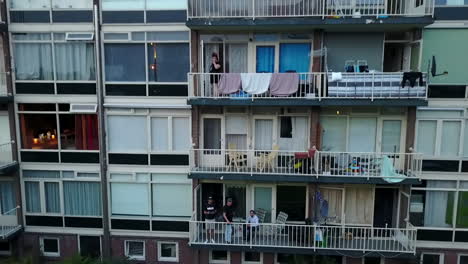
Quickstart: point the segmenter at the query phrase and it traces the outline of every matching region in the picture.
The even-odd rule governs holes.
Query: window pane
[[[136,215],[149,216],[149,207],[148,184],[138,184],[116,183],[111,183],[111,209],[113,215]]]
[[[51,253],[57,253],[59,252],[58,243],[58,239],[48,239],[44,238],[43,240],[43,244],[44,248],[43,247],[44,252]]]
[[[91,43],[71,42],[73,43],[55,43],[55,51],[56,67],[57,71],[56,75],[58,80],[95,80],[95,66],[94,45]]]
[[[465,121],[464,138],[464,143],[463,147],[464,151],[463,150],[464,155],[462,156],[467,157],[468,157],[468,122],[466,121]]]
[[[52,4],[53,8],[74,8],[87,9],[91,9],[93,5],[93,1],[91,0],[52,0]]]
[[[96,182],[76,182],[64,181],[63,184],[65,214],[68,215],[96,216],[101,216],[102,209],[101,202],[101,194],[100,183]]]
[[[20,114],[20,125],[22,148],[27,149],[58,149],[57,129],[57,125],[56,116],[52,114]]]
[[[144,242],[136,241],[126,241],[126,256],[141,257],[145,256],[144,255]]]
[[[108,127],[109,149],[112,152],[121,152],[125,153],[136,152],[147,152],[147,138],[146,117],[140,116],[108,116]]]
[[[148,77],[149,81],[154,82],[187,82],[187,74],[189,71],[189,44],[181,43],[171,44],[152,43],[148,45],[148,66],[149,64]]]
[[[346,117],[321,117],[322,135],[322,140],[323,144],[322,149],[324,151],[346,151],[346,145],[347,125],[347,121]]]
[[[226,51],[226,64],[227,72],[236,73],[243,73],[248,72],[248,45],[246,44],[227,44]]]
[[[437,121],[419,121],[418,124],[418,133],[417,138],[418,136],[417,145],[417,151],[422,153],[426,155],[433,156],[435,153],[436,129],[437,131]]]
[[[153,215],[158,216],[185,216],[189,217],[191,215],[192,197],[192,192],[191,185],[185,184],[153,184],[152,188],[153,192]]]
[[[142,82],[146,80],[145,75],[145,55],[144,44],[105,44],[105,69],[106,81],[112,81],[131,82],[140,81]]]
[[[228,255],[227,251],[221,251],[213,250],[211,253],[212,260],[228,260]]]
[[[463,255],[465,256],[460,256],[460,263],[458,264],[468,264],[468,255]]]
[[[258,150],[269,150],[273,149],[273,120],[265,119],[256,119],[255,122],[255,136],[254,140],[255,144],[255,149]]]
[[[291,71],[299,73],[308,72],[310,71],[309,67],[310,63],[311,43],[289,43],[287,44],[280,44],[280,72],[291,72]]]
[[[143,10],[145,5],[145,0],[102,0],[102,9],[105,10],[134,10],[138,9]]]
[[[11,8],[14,9],[35,9],[46,8],[50,8],[50,0],[15,0],[11,1]]]
[[[256,262],[260,262],[261,260],[261,253],[259,252],[245,252],[244,255],[244,261]]]
[[[190,149],[191,128],[189,121],[189,118],[183,117],[175,117],[172,119],[173,125],[172,132],[173,150],[176,151],[187,151]]]
[[[13,182],[0,182],[0,210],[1,208],[0,214],[5,214],[5,213],[10,211],[14,208],[16,207],[16,199],[14,190],[14,186]],[[8,214],[9,215],[15,215],[17,211],[13,211]]]
[[[37,170],[23,170],[23,178],[60,178],[60,175],[59,171],[55,171]]]
[[[213,118],[214,119],[209,118],[205,118],[203,121],[203,139],[204,149],[221,149],[221,119]]]
[[[59,187],[59,183],[53,182],[46,182],[44,185],[45,194],[46,210],[47,213],[60,213],[60,198]]]
[[[78,114],[74,115],[59,115],[60,125],[61,149],[84,150],[99,150],[98,133],[98,120],[97,115],[93,114]]]
[[[457,216],[456,227],[461,228],[468,228],[468,192],[460,192],[459,191]]]
[[[155,151],[167,151],[169,150],[168,127],[168,118],[166,117],[156,117],[151,119],[152,143],[152,150]]]
[[[399,120],[385,120],[384,122],[383,120],[382,137],[382,152],[389,153],[399,153],[400,151],[401,132],[401,128],[402,122]]]
[[[176,258],[177,256],[176,248],[176,244],[170,243],[162,243],[161,245],[160,243],[161,249],[161,257],[168,258]]]
[[[305,221],[306,201],[306,186],[277,186],[277,212],[284,212],[288,214],[288,221]]]
[[[39,182],[25,182],[25,186],[26,206],[26,211],[30,213],[40,213],[41,211],[40,196],[39,186]]]
[[[377,124],[376,118],[354,118],[354,117],[350,119],[349,144],[349,151],[356,152],[373,152],[376,150],[375,143],[376,136]]]
[[[440,257],[439,255],[431,254],[426,254],[426,252],[423,256],[423,259],[422,264],[440,264]]]
[[[189,41],[189,32],[185,31],[161,31],[159,32],[148,32],[147,35],[148,41]]]
[[[459,147],[461,128],[461,122],[459,121],[444,121],[443,124],[442,131],[441,154],[441,155],[446,156],[458,156],[459,151]]]
[[[169,1],[165,0],[147,0],[147,9],[159,9],[163,10],[180,9],[186,9],[187,7],[187,1],[185,0],[173,0]]]
[[[38,43],[16,43],[14,51],[15,60],[16,80],[53,80],[52,53],[50,44]]]
[[[418,191],[411,195],[410,214],[410,222],[418,226],[431,227],[452,227],[454,208],[455,192],[441,191]]]

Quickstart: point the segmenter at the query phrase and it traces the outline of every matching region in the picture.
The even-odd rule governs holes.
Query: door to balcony
[[[213,169],[213,170],[222,168],[224,165],[224,158],[225,154],[223,153],[225,148],[224,144],[225,140],[224,135],[224,118],[220,117],[207,117],[203,119],[203,135],[202,140],[203,150],[201,154],[200,160],[200,164],[202,167],[209,168]]]
[[[272,223],[276,215],[276,211],[274,207],[275,202],[274,200],[275,194],[275,190],[274,186],[264,185],[253,185],[253,206],[254,210],[258,212],[263,211],[265,212],[263,223]]]
[[[376,188],[375,193],[374,213],[373,226],[383,228],[387,227],[390,228],[394,228],[396,224],[395,217],[397,213],[398,189],[394,188]]]

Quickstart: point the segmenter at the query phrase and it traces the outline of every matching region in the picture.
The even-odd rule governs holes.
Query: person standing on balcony
[[[226,204],[223,208],[223,216],[224,220],[226,223],[225,236],[225,240],[227,243],[231,243],[231,238],[233,229],[233,225],[232,220],[233,222],[233,216],[234,212],[232,204],[232,198],[228,198]]]
[[[250,210],[250,214],[247,218],[247,221],[246,228],[244,231],[244,236],[248,242],[249,240],[250,242],[250,236],[254,237],[256,232],[259,225],[259,219],[254,210]]]
[[[222,66],[219,60],[219,56],[216,52],[212,52],[212,61],[209,69],[210,77],[210,82],[212,86],[213,92],[213,96],[216,97],[218,96],[218,84],[220,77],[220,73],[222,73]]]
[[[214,237],[214,231],[216,223],[214,222],[216,221],[215,217],[217,212],[216,207],[214,200],[212,196],[209,196],[208,199],[207,204],[205,204],[203,212],[205,217],[206,233],[206,238],[205,243],[207,243],[210,241],[215,244]]]

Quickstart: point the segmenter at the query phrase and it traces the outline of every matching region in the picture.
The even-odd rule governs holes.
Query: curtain
[[[108,81],[135,82],[142,82],[146,81],[145,72],[145,44],[110,44],[106,43],[104,48],[105,58],[105,80]]]
[[[347,126],[347,117],[321,117],[321,124],[323,133],[322,140],[322,151],[346,151]]]
[[[226,136],[227,148],[231,144],[235,145],[236,149],[242,150],[247,148],[247,140],[248,122],[247,118],[243,116],[226,116]]]
[[[423,153],[423,154],[431,156],[435,154],[435,145],[437,129],[437,121],[428,121],[422,120],[418,122],[417,148],[417,151]]]
[[[93,3],[92,1],[84,0],[52,0],[52,7],[55,8],[73,8],[88,9],[92,9],[93,5]]]
[[[280,44],[280,60],[279,71],[284,72],[293,71],[299,73],[310,72],[311,47],[311,43],[290,43],[288,44]]]
[[[151,118],[151,130],[152,150],[155,151],[168,151],[169,149],[169,143],[168,118],[166,117],[153,117],[155,118]]]
[[[14,183],[12,182],[0,182],[0,209],[1,209],[0,213],[3,214],[11,210],[16,207],[16,202],[14,190]],[[15,215],[16,211],[12,211],[9,215]]]
[[[108,116],[108,132],[109,150],[112,152],[121,152],[125,153],[134,152],[147,152],[147,127],[146,117],[142,116]]]
[[[424,212],[424,226],[429,227],[452,227],[453,209],[453,198],[454,192],[442,191],[426,191],[425,207]]]
[[[336,220],[331,222],[337,223],[341,223],[342,215],[342,199],[343,191],[339,189],[333,189],[321,188],[320,191],[322,195],[322,198],[328,202],[328,217],[333,218]]]
[[[66,215],[77,216],[77,215],[84,216],[102,216],[101,193],[100,182],[79,182],[63,181],[64,205]]]
[[[148,80],[151,82],[187,82],[187,74],[190,70],[189,55],[189,44],[183,43],[150,43],[148,46],[148,63],[149,67],[148,74]]]
[[[203,128],[204,134],[204,149],[221,149],[221,119],[211,119],[207,118],[205,119],[204,120],[204,130]]]
[[[190,184],[166,184],[158,183],[152,185],[152,200],[153,216],[165,216],[186,217],[190,217],[192,210],[192,190]]]
[[[146,5],[147,9],[151,9],[170,10],[183,10],[187,8],[187,1],[185,0],[173,0],[169,1],[165,0],[146,0]]]
[[[26,207],[26,211],[30,213],[40,213],[41,211],[40,196],[39,186],[39,182],[25,182],[25,187]]]
[[[12,0],[14,1],[10,1],[12,10],[13,9],[29,9],[36,8],[34,9],[45,8],[50,8],[50,0]]]
[[[376,144],[375,140],[376,138],[377,122],[376,118],[365,118],[367,117],[360,118],[352,117],[350,120],[349,143],[349,151],[354,152],[376,152]]]
[[[111,183],[111,210],[113,215],[136,215],[149,216],[149,201],[148,184],[142,184],[120,183]]]
[[[255,150],[271,150],[273,146],[273,120],[264,119],[264,120],[260,119],[256,119],[255,122]]]
[[[298,150],[306,150],[308,145],[307,132],[308,127],[307,124],[307,117],[281,117],[280,134],[279,143],[280,149],[285,150],[297,151]]]
[[[76,149],[81,150],[99,150],[98,133],[98,128],[97,115],[93,114],[89,115],[77,114],[79,115],[75,115],[75,145]]]
[[[14,48],[15,64],[16,76],[17,80],[53,80],[52,53],[51,44],[39,43],[16,43]]]
[[[190,141],[191,135],[191,126],[188,117],[173,117],[172,120],[173,129],[172,130],[172,146],[174,151],[187,151],[190,149],[191,145],[190,146],[191,140]]]
[[[145,6],[145,0],[102,0],[102,9],[105,10],[136,10],[138,9],[143,10]]]
[[[443,156],[458,156],[459,152],[460,139],[461,129],[461,121],[443,121],[442,130],[441,154]]]
[[[59,183],[55,182],[45,182],[44,185],[45,196],[46,208],[46,212],[49,213],[60,213],[60,198]]]
[[[235,73],[244,73],[248,72],[248,49],[247,44],[227,44],[227,53],[228,51],[226,63],[227,61],[227,64],[228,72]]]
[[[456,227],[461,228],[468,228],[468,192],[459,192],[458,203]]]
[[[345,188],[346,195],[345,200],[345,224],[372,224],[373,203],[374,197],[372,188],[364,188],[355,187],[351,188]]]
[[[56,43],[55,45],[56,73],[57,80],[95,80],[95,65],[94,46],[92,43],[72,42],[70,43]]]
[[[270,73],[274,72],[275,60],[275,47],[273,46],[257,46],[256,51],[256,72],[266,72]]]
[[[399,153],[400,151],[401,129],[402,122],[398,120],[385,120],[384,122],[383,120],[382,137],[382,152],[391,153]]]
[[[217,44],[205,44],[204,47],[204,60],[205,72],[209,72],[212,61],[212,54],[214,53],[218,54],[221,66],[222,64],[223,66],[222,55],[222,50],[223,44],[215,43]]]

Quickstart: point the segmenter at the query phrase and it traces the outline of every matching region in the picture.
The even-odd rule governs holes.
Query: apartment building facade
[[[466,196],[468,185],[464,177],[467,150],[466,63],[466,3],[462,1],[299,1],[127,0],[75,1],[51,0],[9,0],[3,5],[4,88],[2,107],[6,161],[1,168],[2,250],[5,255],[33,255],[37,262],[57,261],[77,254],[96,257],[120,256],[146,263],[417,263],[463,263],[467,262]],[[212,196],[218,211],[216,224],[206,225],[202,207]],[[234,221],[231,226],[219,219],[226,200],[233,200]],[[261,220],[256,232],[247,232],[245,220],[253,208]],[[226,230],[232,230],[231,240],[227,239]]]

